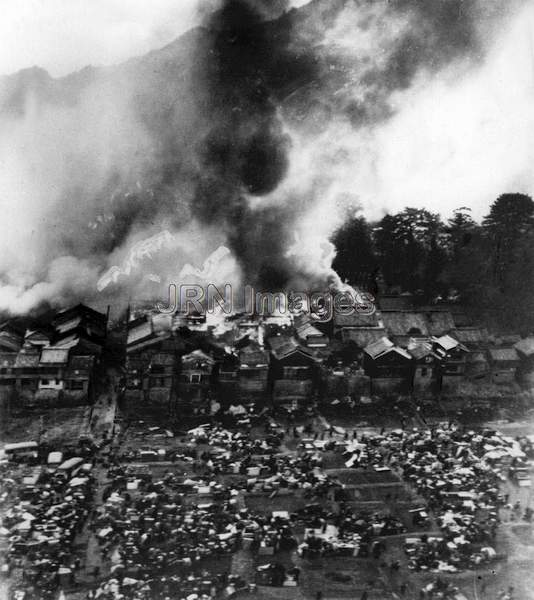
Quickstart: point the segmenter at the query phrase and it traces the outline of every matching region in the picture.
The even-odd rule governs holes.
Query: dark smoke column
[[[199,103],[205,127],[196,151],[198,159],[198,173],[193,210],[195,215],[206,223],[220,225],[227,234],[229,243],[241,265],[247,282],[266,289],[281,288],[290,278],[290,270],[284,255],[292,236],[294,212],[289,206],[250,209],[247,197],[262,197],[274,191],[287,174],[290,143],[277,112],[277,98],[298,79],[310,78],[314,63],[306,57],[292,53],[292,19],[283,17],[275,21],[265,21],[264,14],[243,0],[230,0],[207,21],[208,42],[199,48],[198,62],[201,92]]]

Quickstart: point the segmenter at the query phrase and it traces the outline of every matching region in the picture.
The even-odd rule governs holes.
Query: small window
[[[41,382],[42,385],[49,385],[49,380],[47,379],[42,379]]]
[[[199,374],[191,374],[191,383],[201,383],[201,375]]]
[[[84,388],[84,382],[80,380],[74,380],[70,382],[70,386],[71,390],[83,390]]]
[[[421,370],[421,375],[422,377],[426,377],[428,373],[428,371],[427,367],[423,367]]]

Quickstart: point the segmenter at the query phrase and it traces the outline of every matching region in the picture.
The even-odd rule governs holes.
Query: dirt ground
[[[435,574],[417,573],[408,570],[403,547],[405,537],[414,533],[408,510],[421,504],[422,500],[392,473],[378,478],[356,472],[347,472],[339,455],[332,453],[325,456],[325,466],[330,472],[346,479],[355,492],[352,504],[356,510],[363,508],[393,514],[401,519],[408,529],[407,534],[385,537],[386,552],[378,559],[358,557],[345,557],[304,560],[295,551],[277,554],[274,559],[288,566],[295,565],[301,569],[300,586],[292,588],[258,588],[250,597],[259,600],[315,600],[318,592],[322,592],[324,600],[340,598],[360,599],[365,591],[369,600],[401,598],[400,588],[404,582],[407,586],[406,598],[417,598],[421,587],[435,579]],[[532,488],[519,488],[509,480],[501,484],[511,503],[520,500],[522,510],[520,516],[505,508],[501,512],[501,523],[496,550],[507,557],[479,571],[469,571],[441,577],[453,582],[468,600],[497,600],[501,590],[514,586],[517,600],[534,600],[534,539],[532,525],[520,520],[525,507],[532,504]],[[8,431],[2,437],[1,443],[35,439],[66,443],[92,430],[98,436],[125,428],[119,414],[115,413],[115,403],[103,398],[95,411],[85,407],[50,411],[34,416],[26,416],[14,419]],[[86,527],[76,542],[77,552],[82,559],[82,569],[77,580],[82,587],[65,591],[67,600],[84,598],[86,586],[92,584],[94,567],[99,566],[105,575],[107,568],[106,558],[101,556],[93,533]],[[167,436],[163,431],[150,431],[147,423],[133,422],[126,431],[121,447],[124,452],[140,448],[164,449],[184,449],[184,438]],[[370,424],[370,419],[322,418],[297,422],[298,427],[310,421],[315,429],[324,433],[330,423],[359,433],[378,433],[382,427],[394,428],[400,426],[394,418],[377,416]],[[267,514],[280,510],[293,512],[310,501],[299,491],[290,495],[280,495],[270,498],[264,494],[248,495],[242,500],[249,509]],[[253,582],[255,567],[273,561],[271,556],[253,556],[248,552],[240,551],[220,567],[242,575]],[[147,465],[156,480],[168,470],[186,475],[195,473],[191,463],[166,461]],[[517,422],[488,424],[508,435],[516,436],[534,432],[534,419],[525,419]],[[285,453],[293,453],[301,442],[301,436],[294,438],[291,428],[282,423],[288,434],[281,449]],[[98,486],[95,503],[101,502],[103,490],[109,483],[104,467],[97,467]],[[8,598],[4,581],[0,580],[0,599]],[[421,426],[420,420],[414,418],[405,423],[406,427]],[[252,430],[254,438],[264,435],[263,427]],[[390,568],[393,561],[400,561],[399,571]],[[302,541],[303,531],[296,529],[297,541]],[[162,415],[161,426],[165,427],[166,421]],[[159,421],[155,417],[150,426]],[[248,599],[248,593],[241,596]]]

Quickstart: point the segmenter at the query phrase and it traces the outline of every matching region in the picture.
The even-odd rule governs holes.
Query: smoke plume
[[[364,0],[261,1],[257,0],[214,0],[202,13],[202,24],[164,48],[114,67],[88,68],[60,79],[52,79],[44,70],[30,69],[0,80],[0,201],[6,229],[0,241],[0,309],[16,313],[82,299],[97,305],[137,298],[163,297],[167,284],[175,281],[184,264],[199,266],[219,246],[229,246],[233,256],[214,283],[251,284],[263,289],[308,288],[341,284],[330,266],[333,254],[328,238],[350,206],[373,218],[408,204],[446,212],[471,201],[477,215],[509,184],[531,192],[533,78],[517,77],[517,73],[532,71],[532,40],[524,25],[534,21],[532,9],[519,0],[505,4],[492,0],[404,0],[371,2]],[[127,263],[132,248],[143,248],[143,240],[154,239],[163,231],[169,232],[167,242],[104,288],[97,285],[112,267]]]

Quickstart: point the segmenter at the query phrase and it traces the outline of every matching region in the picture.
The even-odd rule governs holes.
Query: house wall
[[[273,403],[279,404],[294,400],[302,401],[313,397],[314,389],[313,381],[309,380],[299,380],[279,379],[274,382],[273,389]]]
[[[268,379],[269,371],[267,367],[260,368],[254,368],[240,369],[238,373],[238,390],[242,393],[263,393],[267,391],[268,387]]]
[[[338,375],[330,373],[325,378],[325,395],[330,398],[339,397],[350,395],[356,397],[364,395],[365,396],[369,395],[371,390],[371,378],[362,373],[354,373]]]
[[[390,393],[398,393],[405,392],[408,384],[406,378],[402,377],[371,377],[371,394]]]
[[[440,390],[447,393],[450,392],[456,392],[462,385],[465,381],[464,373],[459,373],[452,375],[443,374],[441,377],[441,381]]]
[[[375,379],[381,379],[388,378],[395,379],[400,378],[408,380],[411,379],[412,360],[404,359],[399,355],[393,352],[391,352],[375,359],[371,358],[368,354],[364,354],[364,367],[366,374]]]
[[[419,363],[415,366],[413,381],[413,389],[414,393],[431,391],[436,384],[435,369],[433,362],[427,363]]]
[[[495,366],[492,368],[491,377],[493,383],[500,384],[509,384],[515,382],[516,378],[516,367],[509,367],[509,368],[502,366]]]

